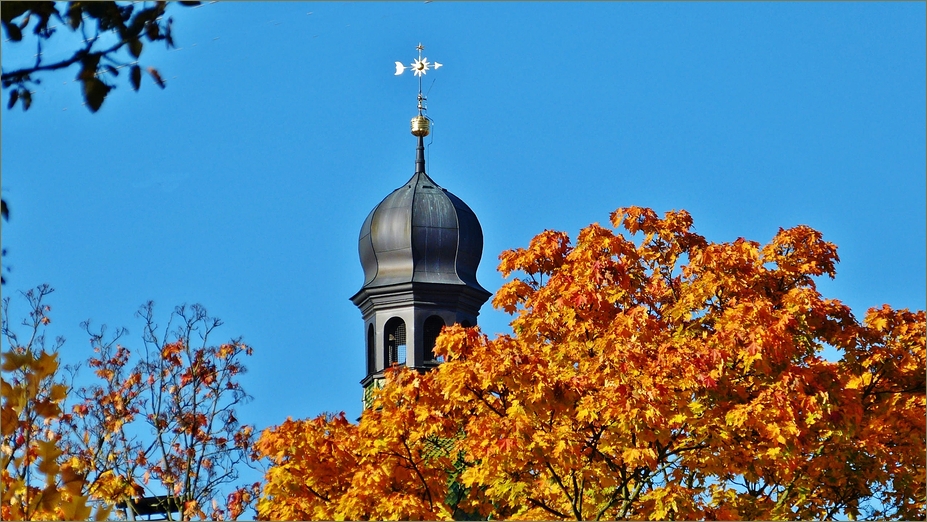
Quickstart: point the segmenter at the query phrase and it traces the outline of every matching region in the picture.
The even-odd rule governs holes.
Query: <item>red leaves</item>
[[[514,438],[510,437],[506,437],[498,440],[497,445],[498,450],[503,453],[510,453],[518,450],[518,443]]]
[[[161,359],[164,361],[169,363],[174,366],[180,366],[184,364],[181,358],[181,354],[186,351],[186,347],[184,343],[179,341],[173,343],[165,344],[161,350]]]
[[[159,72],[153,67],[147,67],[147,71],[158,86],[162,89],[166,87],[166,84],[162,78]]]

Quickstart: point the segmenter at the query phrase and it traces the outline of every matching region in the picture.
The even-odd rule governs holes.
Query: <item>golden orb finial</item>
[[[423,137],[428,135],[430,131],[430,123],[428,119],[424,115],[420,114],[412,118],[411,123],[411,133],[415,136],[419,137]]]

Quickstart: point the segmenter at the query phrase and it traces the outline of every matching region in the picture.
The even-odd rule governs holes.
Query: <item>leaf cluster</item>
[[[11,91],[7,107],[12,109],[19,101],[25,111],[32,105],[33,86],[42,83],[37,73],[68,68],[79,64],[80,69],[76,79],[80,81],[86,105],[93,112],[99,110],[110,91],[116,87],[113,81],[127,67],[130,86],[136,91],[141,87],[142,65],[138,62],[146,43],[164,41],[168,48],[174,47],[171,18],[164,19],[168,2],[139,3],[135,2],[90,2],[12,1],[3,3],[0,13],[0,20],[7,38],[14,42],[23,42],[26,31],[30,29],[36,46],[35,62],[27,66],[2,72],[2,87]],[[44,61],[43,47],[62,29],[81,36],[82,42],[70,56],[57,61]],[[153,67],[146,67],[147,72],[159,87],[164,88],[165,84],[159,72]],[[200,2],[179,2],[183,5],[198,5]],[[127,49],[128,55],[121,53]]]

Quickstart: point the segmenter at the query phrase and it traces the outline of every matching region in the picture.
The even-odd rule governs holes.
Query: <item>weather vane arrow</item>
[[[395,62],[396,70],[395,75],[401,75],[407,68],[411,70],[415,76],[421,77],[423,75],[427,73],[427,71],[432,69],[436,70],[444,65],[438,62],[429,62],[427,57],[422,58],[422,51],[424,50],[424,46],[420,43],[416,48],[418,51],[419,56],[408,66],[403,65],[403,63],[398,61]]]

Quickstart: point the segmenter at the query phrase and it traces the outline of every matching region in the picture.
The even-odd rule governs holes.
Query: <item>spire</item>
[[[418,137],[418,142],[416,158],[415,167],[416,165],[415,172],[417,174],[424,174],[425,172],[424,136],[423,135]]]
[[[425,173],[424,137],[430,133],[430,120],[425,114],[427,109],[425,104],[426,98],[422,91],[422,77],[428,70],[440,68],[443,64],[436,62],[432,63],[428,61],[427,57],[422,57],[423,46],[420,42],[416,48],[418,51],[418,58],[411,63],[408,67],[418,79],[419,86],[417,98],[418,102],[418,114],[411,121],[411,133],[418,138],[418,143],[416,156],[415,169],[415,173]],[[401,75],[407,67],[397,60],[395,75]]]

